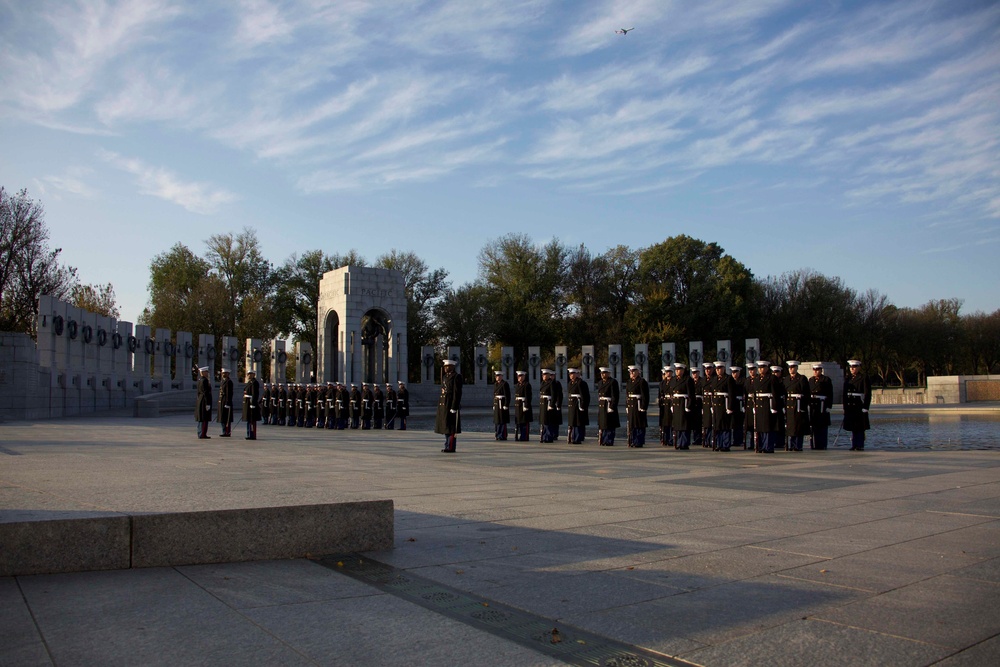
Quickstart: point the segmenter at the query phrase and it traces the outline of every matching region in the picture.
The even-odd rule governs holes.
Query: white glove
[[[456,412],[456,410],[455,409],[451,409],[450,412],[451,414],[455,414]]]
[[[777,414],[778,411],[775,409],[771,409],[771,413],[773,414]]]
[[[731,415],[732,413],[733,415],[733,411],[731,410],[727,410],[726,413]]]
[[[867,409],[862,409],[862,413],[867,413],[870,411]]]

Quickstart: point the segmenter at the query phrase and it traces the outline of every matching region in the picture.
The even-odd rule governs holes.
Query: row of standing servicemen
[[[783,368],[763,361],[748,366],[747,378],[740,366],[727,367],[722,362],[704,364],[703,371],[680,364],[663,368],[659,389],[659,444],[686,451],[692,444],[727,452],[734,446],[771,454],[779,443],[788,451],[801,451],[807,434],[813,449],[826,450],[834,386],[819,363],[813,366],[813,376],[808,379],[798,373],[798,361],[787,361],[788,373],[782,378]],[[567,397],[567,443],[582,444],[589,424],[590,390],[576,368],[570,368],[566,392],[551,369],[542,369],[542,381],[538,394],[539,441],[552,443],[559,438],[564,397]],[[498,370],[494,393],[494,420],[496,440],[506,440],[512,409],[516,440],[527,441],[534,417],[532,388],[525,372],[518,370],[513,392]],[[843,393],[844,418],[843,429],[851,433],[851,450],[864,450],[865,431],[870,428],[868,412],[871,401],[870,383],[860,371],[861,362],[851,359]],[[627,446],[644,447],[648,425],[649,385],[636,366],[630,366],[625,389]],[[622,390],[608,368],[601,367],[597,390],[598,439],[602,446],[614,446],[616,429],[622,427],[619,411]]]
[[[400,430],[405,430],[410,408],[408,391],[404,382],[400,381],[397,389],[386,383],[384,393],[381,386],[364,382],[360,388],[352,383],[349,390],[345,384],[330,382],[324,385],[264,383],[263,387],[251,370],[244,386],[242,417],[247,429],[246,439],[256,439],[257,424],[311,428],[344,429],[395,429],[398,421]],[[234,385],[227,370],[223,370],[218,396],[218,421],[222,428],[221,437],[230,437],[234,416]],[[198,423],[198,438],[208,438],[207,426],[212,414],[211,387],[207,368],[202,368],[198,386],[195,416]]]

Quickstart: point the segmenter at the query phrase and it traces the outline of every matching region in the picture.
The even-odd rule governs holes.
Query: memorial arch
[[[348,266],[325,273],[321,278],[318,305],[317,382],[340,381],[347,384],[364,382],[391,383],[407,379],[407,307],[403,274],[394,270]]]

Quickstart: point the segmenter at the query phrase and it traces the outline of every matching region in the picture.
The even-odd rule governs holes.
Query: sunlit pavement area
[[[713,452],[703,449],[598,447],[594,431],[583,445],[498,442],[488,433],[463,433],[456,454],[440,453],[444,439],[427,431],[327,431],[261,425],[257,441],[246,441],[239,423],[232,439],[197,440],[190,415],[150,419],[94,418],[0,424],[0,523],[100,514],[197,511],[391,499],[395,504],[395,549],[351,556],[314,554],[298,559],[0,577],[0,665],[444,665],[657,664],[657,654],[703,665],[1000,665],[1000,455],[995,451],[895,451]],[[402,588],[374,585],[348,572],[357,563],[374,563]],[[612,652],[638,646],[627,660],[588,653],[604,637]],[[469,610],[443,604],[460,598]]]

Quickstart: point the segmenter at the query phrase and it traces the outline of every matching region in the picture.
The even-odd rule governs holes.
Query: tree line
[[[933,300],[918,308],[899,308],[874,288],[859,293],[840,279],[802,268],[777,276],[758,277],[718,245],[681,234],[640,249],[619,245],[599,254],[555,240],[539,244],[525,234],[510,234],[488,241],[479,252],[476,280],[453,288],[445,268],[433,269],[413,252],[392,249],[370,262],[355,249],[329,254],[321,248],[293,254],[277,266],[265,256],[255,230],[246,227],[241,232],[212,235],[200,255],[180,242],[151,260],[147,305],[138,321],[156,328],[268,340],[279,337],[316,343],[319,281],[325,272],[347,265],[401,270],[406,290],[411,381],[419,377],[420,348],[460,346],[463,368],[472,368],[474,347],[489,346],[493,364],[498,362],[500,345],[513,346],[519,367],[526,366],[528,345],[540,345],[549,364],[556,344],[566,344],[575,356],[568,361],[579,365],[579,348],[586,344],[595,344],[599,363],[606,363],[608,344],[621,343],[629,363],[634,343],[676,342],[683,361],[688,341],[704,340],[707,360],[713,360],[715,340],[732,339],[735,362],[742,362],[742,338],[759,337],[763,354],[775,361],[788,359],[836,361],[843,366],[848,358],[862,358],[871,373],[887,385],[922,385],[928,375],[981,374],[1000,371],[1000,312],[963,314],[961,299]],[[10,196],[0,187],[0,330],[33,332],[39,294],[51,294],[97,313],[119,317],[112,286],[81,285],[75,269],[58,263],[59,249],[50,250],[42,206],[23,191]]]

